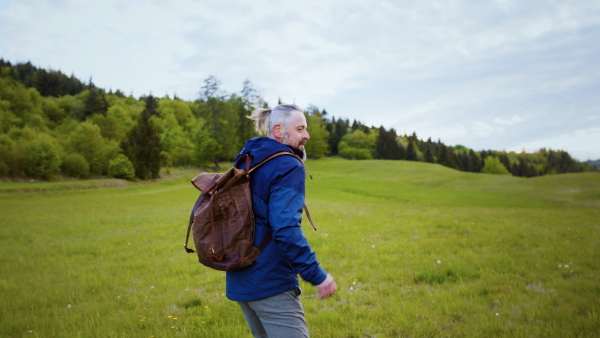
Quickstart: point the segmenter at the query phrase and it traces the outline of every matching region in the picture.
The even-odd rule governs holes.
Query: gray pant
[[[308,330],[300,298],[300,289],[293,289],[262,300],[254,301],[237,301],[242,309],[248,324],[254,337],[265,337],[276,338],[283,337],[288,338],[305,337],[309,337]]]

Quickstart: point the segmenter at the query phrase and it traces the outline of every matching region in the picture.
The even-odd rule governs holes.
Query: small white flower
[[[560,264],[559,263],[558,268],[562,268],[562,264]]]
[[[154,289],[154,286],[152,286],[149,288]]]
[[[354,282],[352,282],[353,285],[357,285],[356,284],[355,280]]]
[[[441,264],[441,260],[437,260],[437,264]]]
[[[372,248],[375,248],[375,245],[372,245]]]
[[[350,287],[349,290],[352,291],[353,289],[353,287]]]
[[[131,243],[128,243],[128,245],[131,245]]]
[[[33,333],[33,330],[30,330],[27,332],[32,333]]]
[[[68,308],[70,309],[72,307],[71,304],[68,304],[67,307]]]
[[[499,313],[497,313],[494,315],[499,316]]]
[[[185,289],[185,291],[190,291],[187,289]]]
[[[564,268],[567,269],[569,268],[569,265],[565,265]]]

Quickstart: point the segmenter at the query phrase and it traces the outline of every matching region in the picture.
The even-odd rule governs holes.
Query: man
[[[301,229],[302,210],[304,205],[305,183],[305,174],[303,164],[292,156],[279,156],[262,165],[252,173],[250,182],[252,194],[253,209],[256,223],[254,244],[258,247],[265,237],[271,232],[273,238],[253,264],[241,270],[227,272],[227,298],[238,302],[243,311],[249,326],[254,337],[308,337],[308,331],[301,302],[298,297],[301,292],[299,288],[298,273],[306,281],[315,285],[321,298],[333,295],[337,288],[334,278],[321,268]],[[254,120],[257,133],[267,133],[269,137],[257,137],[249,140],[236,159],[245,154],[249,154],[252,159],[252,165],[259,163],[273,154],[282,151],[290,151],[302,158],[305,156],[304,148],[310,137],[307,131],[307,122],[300,108],[294,105],[279,105],[272,110],[256,109],[249,118]]]

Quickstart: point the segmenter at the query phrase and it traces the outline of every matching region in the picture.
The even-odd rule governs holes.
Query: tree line
[[[136,98],[119,91],[106,90],[96,87],[91,78],[86,84],[73,76],[67,76],[59,71],[40,69],[28,63],[14,65],[0,58],[0,176],[48,179],[59,176],[83,178],[93,176],[107,176],[129,179],[151,179],[160,177],[161,168],[187,166],[218,166],[222,162],[230,162],[241,149],[246,140],[255,136],[252,121],[246,118],[254,108],[268,106],[257,89],[247,79],[238,93],[227,93],[221,89],[219,79],[211,75],[202,82],[196,100],[188,101],[175,97],[156,97],[151,94]],[[309,158],[333,156],[356,160],[369,159],[407,160],[436,163],[462,171],[494,173],[530,177],[553,173],[577,172],[597,169],[588,164],[575,161],[566,151],[542,149],[536,153],[510,153],[490,150],[477,152],[462,146],[448,146],[440,141],[422,140],[415,135],[398,135],[395,130],[372,126],[342,118],[330,117],[326,110],[311,106],[305,109],[311,137],[306,148]]]

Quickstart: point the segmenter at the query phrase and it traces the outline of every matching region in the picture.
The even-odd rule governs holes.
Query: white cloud
[[[518,115],[514,115],[508,120],[504,119],[500,117],[496,117],[494,120],[495,123],[502,125],[506,125],[511,126],[518,123],[522,122],[522,120]]]

